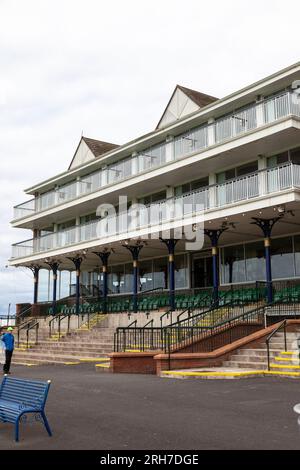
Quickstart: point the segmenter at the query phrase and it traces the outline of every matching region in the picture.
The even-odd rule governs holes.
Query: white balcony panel
[[[66,202],[74,200],[101,189],[129,179],[135,176],[152,170],[156,168],[163,168],[165,164],[170,164],[166,157],[166,146],[173,146],[172,154],[175,160],[186,158],[198,151],[202,151],[217,144],[221,144],[246,134],[265,125],[271,124],[283,118],[290,116],[300,116],[300,105],[297,100],[298,95],[286,91],[273,97],[233,112],[226,116],[219,118],[213,123],[196,128],[176,137],[173,141],[149,148],[135,156],[124,159],[82,178],[79,183],[76,181],[58,188],[54,191],[50,191],[36,198],[34,202],[30,201],[15,207],[14,220],[24,219],[50,208],[58,206]],[[226,188],[225,193],[231,192],[231,188]],[[212,137],[208,141],[208,134]]]
[[[279,194],[287,189],[300,188],[300,166],[288,163],[277,167],[256,172],[252,174],[237,178],[227,182],[200,189],[178,197],[166,199],[147,206],[138,205],[130,210],[128,218],[126,213],[122,213],[117,220],[110,217],[104,219],[101,223],[97,220],[83,225],[69,228],[60,232],[55,232],[30,240],[13,245],[12,259],[24,258],[39,253],[44,253],[55,249],[93,240],[99,240],[103,237],[125,236],[129,237],[141,230],[147,229],[173,221],[182,221],[182,226],[185,225],[185,219],[204,214],[208,211],[217,210],[224,207],[251,200],[271,194]],[[106,226],[105,235],[101,228],[101,224]],[[212,192],[214,197],[211,198]],[[262,180],[264,184],[260,184]]]

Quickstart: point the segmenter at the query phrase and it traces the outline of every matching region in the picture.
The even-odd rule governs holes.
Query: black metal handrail
[[[68,319],[67,324],[67,334],[69,333],[70,329],[70,315],[68,314],[64,315],[60,315],[58,319],[58,338],[60,341],[61,335],[61,322],[66,318]]]
[[[282,321],[279,326],[268,336],[266,340],[267,354],[268,367],[268,371],[270,371],[270,343],[272,339],[275,335],[276,334],[283,329],[284,331],[284,338],[285,352],[287,352],[287,335],[286,337],[287,329],[287,320]]]
[[[163,327],[163,320],[166,316],[167,319],[171,318],[171,324],[173,321],[173,310],[169,310],[167,311],[163,314],[160,317],[160,323],[162,329]]]
[[[237,315],[233,315],[225,320],[210,326],[198,326],[194,323],[187,325],[178,324],[169,326],[164,328],[164,351],[169,354],[177,350],[189,347],[191,352],[210,352],[216,349],[239,339],[249,333],[249,326],[253,327],[253,330],[260,329],[264,326],[264,313],[265,305],[252,310]],[[223,333],[224,338],[220,338],[220,333]],[[198,347],[200,340],[202,344]],[[235,331],[233,327],[237,327]]]
[[[55,321],[59,321],[59,318],[60,314],[59,314],[55,316],[50,320],[48,326],[49,324],[49,338],[53,337],[52,336],[53,330],[54,332],[54,328],[53,326]]]
[[[26,331],[26,347],[28,350],[29,346],[29,339],[30,331],[34,329],[35,329],[35,345],[39,344],[38,343],[38,339],[39,323],[37,320],[36,322],[30,325],[28,325],[28,327]]]
[[[202,329],[213,324],[221,323],[224,316],[226,313],[227,318],[233,317],[239,308],[243,314],[245,312],[246,306],[238,306],[234,303],[225,304],[221,306],[215,303],[209,309],[190,316],[188,319],[181,320],[175,323],[171,322],[169,326],[162,327],[162,320],[167,314],[171,314],[171,311],[166,312],[161,318],[161,323],[160,327],[153,328],[154,320],[150,320],[143,328],[135,328],[127,327],[117,328],[115,338],[115,351],[118,352],[121,348],[124,352],[132,342],[134,335],[134,343],[140,350],[144,351],[150,344],[150,349],[165,349],[165,334],[164,332],[166,328],[173,328],[173,338],[176,337],[179,344],[182,338],[182,332],[189,328],[197,327],[197,325],[200,321],[203,322]],[[218,316],[216,312],[222,311],[223,316]],[[154,340],[155,336],[160,336],[155,341]],[[196,306],[193,311],[197,310]]]
[[[26,330],[26,346],[28,350],[29,342],[29,331],[30,331],[34,328],[36,328],[36,339],[35,344],[37,344],[38,340],[38,334],[39,322],[34,319],[30,319],[28,322],[24,322],[24,323],[18,326],[17,335],[17,340],[18,348],[20,345],[20,334],[21,330]]]
[[[18,315],[16,315],[16,321],[18,321],[18,322],[26,317],[29,312],[31,311],[32,307],[31,305],[30,307],[29,307],[24,310]]]

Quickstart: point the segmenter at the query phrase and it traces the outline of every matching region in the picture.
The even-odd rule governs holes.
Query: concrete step
[[[258,349],[241,349],[237,351],[237,354],[241,356],[258,356],[267,357],[267,351],[266,349],[262,349],[256,348]],[[281,349],[271,349],[270,352],[270,356],[275,356],[280,354],[281,353]]]
[[[282,340],[282,342],[277,341],[273,341],[270,343],[270,347],[275,350],[282,350],[282,352],[285,348],[285,344]],[[292,350],[295,349],[295,345],[297,348],[295,341],[288,341],[287,344],[287,348],[288,350]],[[263,343],[256,346],[257,349],[266,349],[266,345],[267,344]]]
[[[273,363],[270,366],[270,367],[272,371],[289,372],[300,372],[300,365],[290,365]]]
[[[267,362],[247,362],[233,361],[229,360],[231,361],[224,361],[222,367],[238,369],[246,369],[261,370],[265,370],[267,367]]]
[[[39,343],[36,345],[32,345],[28,348],[31,349],[42,349],[57,350],[62,349],[66,350],[72,348],[70,349],[85,350],[90,350],[97,349],[100,347],[113,347],[113,343],[111,342],[106,342],[86,344],[85,345],[73,343],[64,343],[58,342],[54,344],[43,343]],[[26,349],[26,345],[20,345],[20,348]]]
[[[37,354],[41,355],[48,354],[52,356],[59,355],[72,355],[86,357],[98,357],[100,351],[102,354],[105,350],[105,353],[109,353],[113,352],[111,348],[97,348],[99,349],[90,351],[92,350],[87,351],[83,350],[71,349],[63,350],[65,349],[60,349],[56,351],[50,350],[28,349],[27,351],[26,349],[20,350],[15,350],[15,355],[30,354]]]
[[[30,353],[14,354],[13,356],[13,360],[16,361],[30,362],[34,360],[40,361],[41,360],[63,362],[74,362],[83,360],[84,362],[91,358],[91,361],[96,363],[99,359],[104,357],[108,357],[106,353],[99,352],[98,356],[94,356],[90,357],[91,356],[71,355],[65,355],[61,354],[53,355],[45,353],[46,354],[34,354]]]
[[[297,332],[287,332],[286,334],[287,338],[292,338],[292,339],[296,338],[300,336],[300,331],[295,331]],[[282,337],[283,339],[284,335],[284,331],[279,331],[281,332],[277,332],[274,336],[274,338],[277,337]]]
[[[106,340],[100,341],[92,341],[88,342],[88,341],[83,342],[69,341],[49,341],[51,340],[44,341],[40,341],[36,344],[29,344],[30,347],[38,347],[49,348],[66,347],[70,346],[78,348],[99,347],[97,346],[101,345],[110,345],[114,344],[112,340],[104,339]],[[27,343],[20,343],[20,347],[25,347]]]
[[[235,354],[237,355],[232,355],[230,358],[230,362],[235,361],[241,363],[250,363],[252,362],[257,363],[261,362],[265,363],[267,358],[267,356],[257,355],[243,355]]]

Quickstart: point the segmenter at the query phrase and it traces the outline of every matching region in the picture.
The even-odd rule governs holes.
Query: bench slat
[[[15,425],[15,440],[19,441],[19,422],[22,415],[27,412],[37,413],[38,412],[50,437],[52,434],[50,427],[45,414],[44,409],[50,385],[50,381],[48,382],[38,381],[5,376],[0,386],[0,421],[14,423]]]

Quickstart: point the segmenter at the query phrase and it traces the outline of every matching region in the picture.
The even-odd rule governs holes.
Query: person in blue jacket
[[[14,337],[12,333],[13,329],[11,327],[7,327],[7,331],[1,338],[1,339],[5,346],[5,362],[3,368],[3,373],[6,374],[10,374],[10,369],[11,361],[14,349]]]

